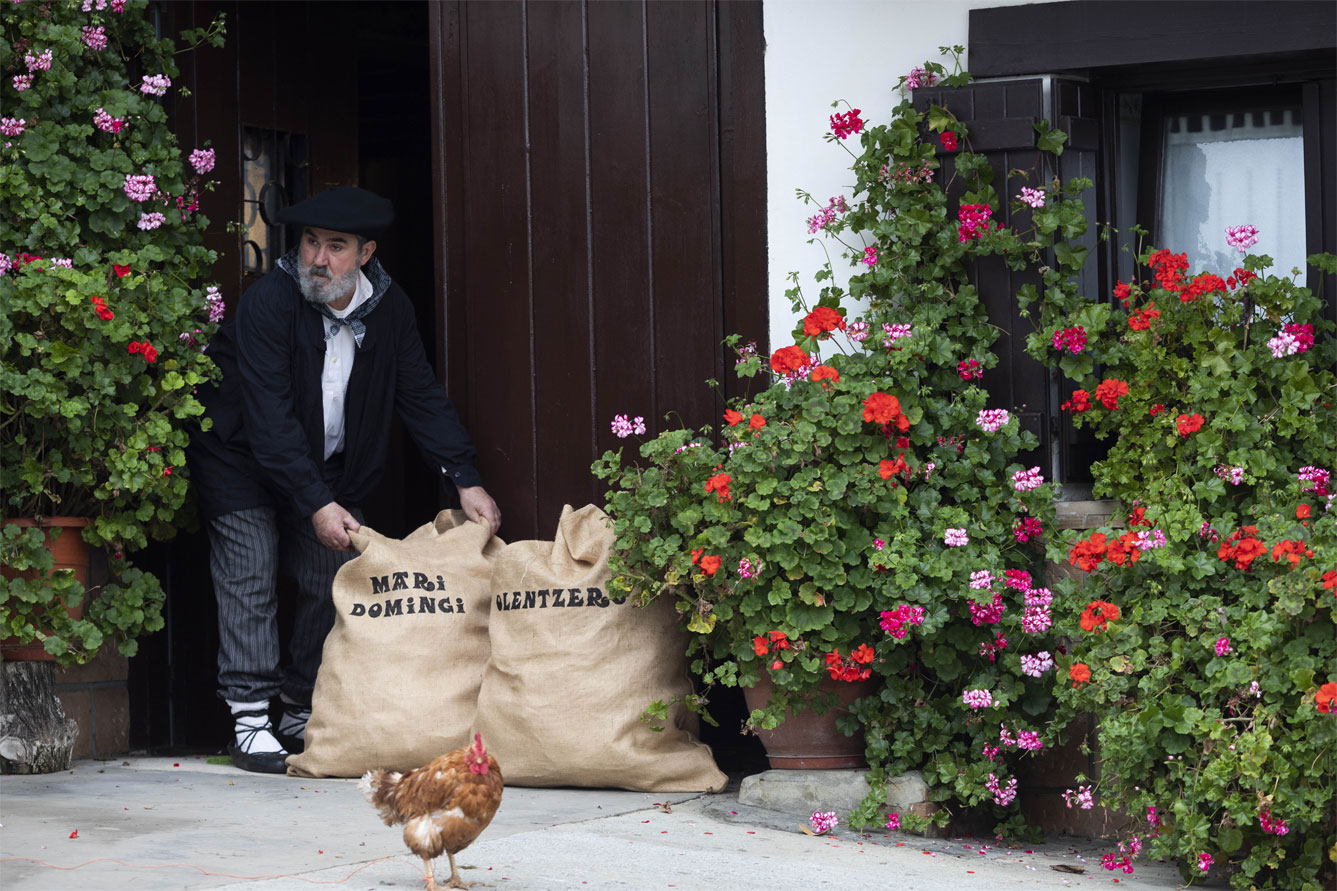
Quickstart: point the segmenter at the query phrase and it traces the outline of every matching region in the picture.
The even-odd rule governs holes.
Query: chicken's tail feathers
[[[382,820],[388,825],[392,825],[401,819],[394,805],[396,787],[403,774],[382,769],[374,769],[366,772],[361,778],[358,784],[358,789],[370,804],[377,809]]]

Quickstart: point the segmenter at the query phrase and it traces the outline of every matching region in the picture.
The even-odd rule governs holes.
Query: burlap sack
[[[366,527],[351,536],[360,554],[340,568],[332,587],[337,620],[324,645],[322,663],[313,692],[312,716],[307,726],[305,751],[287,760],[290,775],[353,777],[377,767],[401,771],[417,767],[444,753],[466,745],[489,649],[486,629],[490,604],[491,562],[504,545],[485,525],[466,520],[462,511],[446,511],[402,540],[388,539]]]
[[[659,733],[640,721],[643,710],[651,702],[691,693],[683,636],[668,604],[658,602],[647,608],[607,600],[607,558],[613,539],[605,514],[592,504],[578,511],[564,508],[554,541],[521,541],[503,547],[492,568],[493,603],[489,621],[491,652],[479,697],[475,727],[497,758],[509,785],[610,787],[641,791],[721,791],[727,782],[707,746],[695,739],[696,717],[679,704],[670,708],[668,726]]]

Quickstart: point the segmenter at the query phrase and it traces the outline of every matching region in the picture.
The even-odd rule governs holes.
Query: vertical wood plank
[[[588,182],[584,5],[579,2],[546,2],[527,5],[530,172],[532,184],[531,225],[533,256],[534,422],[538,459],[536,480],[536,537],[551,538],[563,504],[601,503],[602,494],[589,470],[595,451],[593,339],[589,265],[589,207],[585,188]]]
[[[1040,464],[1048,478],[1051,474],[1049,416],[1049,377],[1046,369],[1025,353],[1025,339],[1032,323],[1020,316],[1013,296],[1022,285],[1039,281],[1033,272],[1012,273],[999,257],[985,257],[975,263],[972,275],[991,323],[1001,330],[992,350],[999,359],[996,367],[986,370],[981,383],[990,394],[990,405],[1016,411],[1022,428],[1033,432],[1040,441],[1036,449],[1020,454],[1016,459],[1029,465]],[[915,107],[922,109],[933,103],[944,106],[969,127],[972,147],[988,157],[1001,203],[994,217],[1000,225],[1013,226],[1007,171],[1014,168],[1030,169],[1038,162],[1029,121],[1045,117],[1043,84],[1039,78],[999,83],[981,83],[957,89],[939,88],[915,91]],[[942,178],[951,177],[950,154],[945,154]],[[1016,223],[1025,226],[1029,214],[1023,210]]]
[[[463,321],[469,342],[477,345],[472,354],[466,396],[469,428],[479,451],[479,468],[507,520],[508,537],[534,537],[536,458],[533,394],[533,313],[530,270],[530,186],[526,145],[525,6],[515,1],[462,6],[466,132],[463,196],[466,225],[463,234],[466,316]]]
[[[655,337],[650,271],[649,190],[645,137],[647,122],[645,48],[641,3],[589,3],[586,8],[589,67],[589,192],[592,205],[590,229],[595,382],[594,416],[597,452],[622,444],[607,426],[615,414],[642,415],[653,432],[659,428],[661,407],[654,401],[653,364]]]
[[[1305,84],[1303,88],[1303,117],[1305,188],[1306,253],[1337,252],[1337,171],[1337,107],[1337,80],[1327,78]],[[1330,321],[1337,321],[1337,275],[1322,273],[1311,267],[1307,272],[1307,286],[1326,295],[1323,317]]]
[[[723,329],[726,334],[740,333],[743,343],[755,342],[762,356],[769,352],[766,265],[766,190],[764,52],[762,5],[758,0],[734,0],[713,5],[718,24],[719,105],[720,187]],[[732,352],[725,352],[723,382],[726,396],[740,395],[747,388],[733,372]]]
[[[467,427],[469,420],[469,408],[465,399],[469,356],[467,336],[454,337],[453,320],[465,318],[466,308],[463,285],[464,251],[463,161],[465,133],[462,109],[464,60],[460,31],[461,4],[456,1],[429,4],[431,106],[433,221],[436,249],[433,253],[437,296],[436,333],[438,375],[452,398],[457,397],[456,407]]]
[[[694,428],[717,419],[724,406],[704,382],[707,377],[721,380],[724,336],[720,292],[718,174],[715,104],[716,65],[713,17],[707,4],[690,0],[663,0],[645,4],[645,22],[649,124],[647,135],[650,194],[650,276],[655,402],[660,412],[677,411],[685,425]]]

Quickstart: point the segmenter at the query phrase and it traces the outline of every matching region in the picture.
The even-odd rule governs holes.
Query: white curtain
[[[1244,256],[1226,243],[1225,228],[1249,223],[1259,229],[1259,241],[1247,251],[1273,257],[1272,274],[1289,275],[1292,267],[1305,268],[1305,206],[1302,127],[1299,112],[1290,109],[1220,115],[1186,114],[1166,119],[1164,175],[1157,246],[1188,255],[1191,274],[1209,270],[1226,278]]]

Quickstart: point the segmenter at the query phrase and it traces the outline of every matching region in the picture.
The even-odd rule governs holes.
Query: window
[[[1014,138],[1042,116],[1070,134],[1062,176],[1092,175],[1097,186],[1086,198],[1089,231],[1111,222],[1120,234],[1095,244],[1081,288],[1090,295],[1111,295],[1115,282],[1133,276],[1137,244],[1129,229],[1135,222],[1149,231],[1149,243],[1188,255],[1191,268],[1228,275],[1242,257],[1226,243],[1225,227],[1250,223],[1261,231],[1253,252],[1271,255],[1278,275],[1301,267],[1310,253],[1337,252],[1337,5],[1323,0],[1278,0],[1265,4],[1231,4],[1230,15],[1221,15],[1219,6],[1182,0],[1151,4],[1129,0],[1075,0],[970,10],[969,67],[977,81],[958,98],[933,100],[967,112],[972,135],[1014,134],[984,149],[998,173],[1017,165],[1011,159],[1025,150]],[[1086,431],[1075,431],[1057,407],[1073,386],[1060,380],[1043,407],[1042,443],[1066,494],[1081,497],[1091,464],[1106,448]],[[1012,351],[995,370],[1009,377],[989,384],[1002,403],[1018,392],[1035,393],[1033,361]],[[1004,302],[1014,282],[988,281],[978,283],[1000,289],[990,306],[990,319],[1015,340],[1022,334]],[[1337,283],[1306,269],[1301,280],[1328,295],[1328,317],[1337,319]],[[1026,108],[1009,97],[1032,82],[1044,97],[1038,108]]]
[[[306,141],[304,136],[247,126],[243,130],[242,156],[243,160],[242,229],[242,281],[243,289],[272,269],[274,264],[289,248],[286,228],[275,221],[275,216],[281,209],[306,197]]]
[[[1176,93],[1119,93],[1119,132],[1106,143],[1118,147],[1113,169],[1118,183],[1114,220],[1120,231],[1120,244],[1131,244],[1126,231],[1135,220],[1151,231],[1156,245],[1187,254],[1191,269],[1215,271],[1224,276],[1239,263],[1240,254],[1225,243],[1225,228],[1248,223],[1260,229],[1259,243],[1250,250],[1271,256],[1278,271],[1304,267],[1307,239],[1305,207],[1305,180],[1303,114],[1298,88],[1266,91],[1217,90]],[[1120,253],[1118,277],[1125,280],[1134,272],[1132,251]]]

